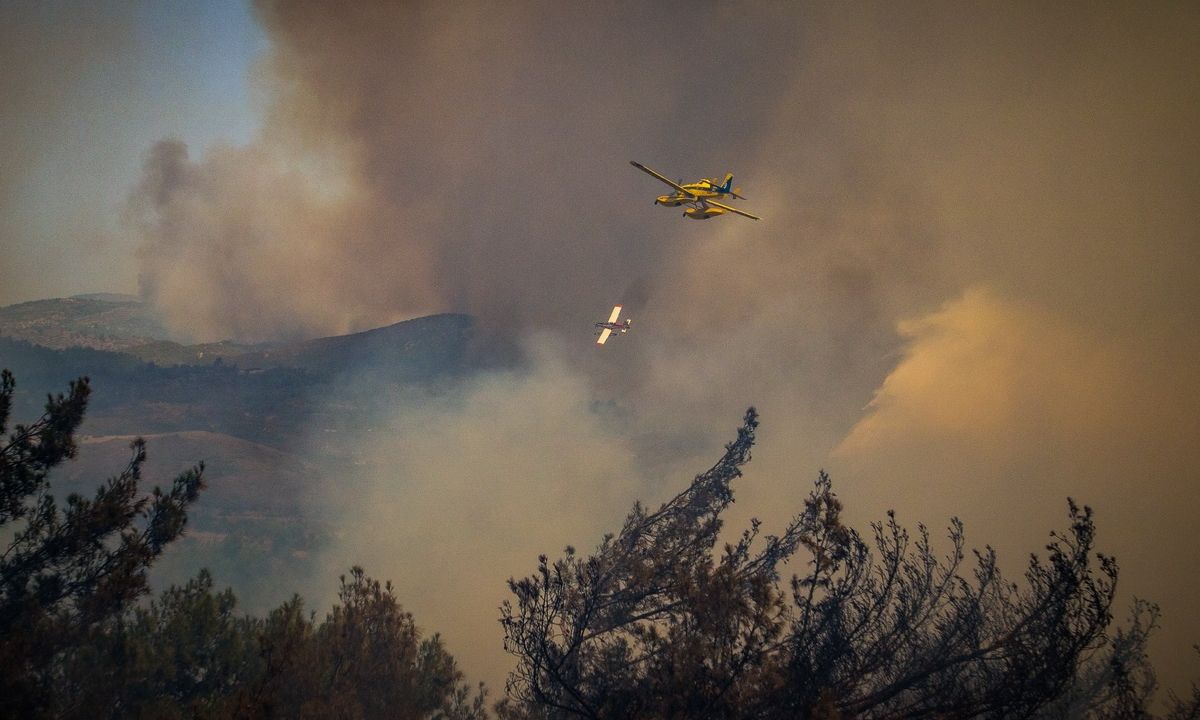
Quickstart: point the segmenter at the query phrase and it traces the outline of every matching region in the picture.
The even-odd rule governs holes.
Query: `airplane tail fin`
[[[724,179],[723,184],[720,189],[722,193],[729,193],[732,187],[733,173],[727,173]]]

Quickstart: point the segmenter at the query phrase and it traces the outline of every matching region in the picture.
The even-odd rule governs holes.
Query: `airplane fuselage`
[[[631,323],[628,321],[609,323],[601,322],[595,323],[595,327],[609,330],[615,332],[625,333],[629,330]]]
[[[655,204],[671,207],[688,204],[704,199],[722,199],[735,193],[725,191],[713,180],[705,179],[695,183],[690,183],[681,186],[691,194],[686,194],[677,192],[669,195],[660,196],[656,199]]]

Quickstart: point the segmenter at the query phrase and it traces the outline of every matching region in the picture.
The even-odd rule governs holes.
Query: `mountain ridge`
[[[420,317],[360,332],[294,342],[244,346],[229,342],[186,346],[161,338],[148,340],[152,326],[137,323],[145,306],[126,298],[81,296],[38,301],[0,308],[0,367],[12,370],[17,381],[12,420],[26,423],[40,415],[48,392],[62,392],[70,380],[89,375],[92,393],[81,433],[78,457],[52,479],[55,494],[93,495],[97,486],[129,463],[129,441],[140,436],[148,442],[143,491],[169,482],[176,474],[202,460],[208,486],[188,516],[191,533],[155,570],[160,582],[185,582],[199,561],[253,602],[268,600],[312,570],[312,560],[338,529],[331,524],[338,515],[322,485],[345,481],[345,466],[356,463],[354,435],[363,432],[364,420],[399,403],[432,398],[457,377],[480,370],[470,351],[476,321],[468,315],[446,313]]]
[[[474,320],[469,314],[435,313],[353,333],[288,342],[244,343],[230,340],[186,345],[172,340],[148,307],[134,296],[111,293],[93,293],[37,300],[0,307],[0,336],[56,350],[79,348],[121,353],[158,365],[206,365],[218,361],[256,369],[286,367],[328,372],[356,364],[377,365],[384,360],[401,363],[409,362],[428,350],[454,343],[473,330]]]

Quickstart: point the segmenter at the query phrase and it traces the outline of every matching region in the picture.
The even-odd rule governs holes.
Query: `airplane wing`
[[[611,334],[613,332],[609,329],[605,327],[601,333],[597,341],[597,345],[603,345]]]
[[[759,220],[760,218],[751,214],[723,204],[708,199],[703,200],[706,204],[720,208],[754,220]]]
[[[622,305],[616,305],[613,309],[609,319],[608,318],[608,323],[613,323],[617,322],[619,316],[622,309]]]
[[[679,184],[663,175],[635,161],[630,161],[631,165],[637,168],[674,188],[677,191],[685,195],[694,197],[696,195]]]

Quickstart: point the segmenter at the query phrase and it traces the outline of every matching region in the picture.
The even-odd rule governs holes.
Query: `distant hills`
[[[353,334],[320,338],[294,343],[271,346],[258,346],[228,359],[246,369],[286,368],[301,369],[319,374],[340,373],[350,370],[360,373],[370,371],[396,382],[419,382],[444,373],[457,373],[465,369],[468,345],[473,327],[472,317],[460,314],[438,314],[414,319],[387,326]]]
[[[468,352],[474,324],[470,316],[449,314],[422,317],[359,333],[297,342],[248,346],[229,342],[187,346],[151,337],[158,330],[141,303],[126,296],[103,295],[38,301],[0,308],[0,366],[14,371],[18,384],[14,407],[18,419],[39,415],[46,393],[61,391],[70,380],[86,375],[92,379],[93,395],[84,431],[99,435],[149,435],[197,431],[230,436],[293,453],[302,439],[354,425],[357,413],[418,388],[473,371]]]
[[[232,365],[247,373],[286,368],[322,375],[371,371],[398,382],[419,382],[439,374],[462,371],[474,321],[469,316],[453,314],[427,316],[353,334],[288,343],[241,344],[230,340],[191,345],[173,342],[145,304],[132,295],[99,293],[27,302],[0,307],[0,340],[19,341],[6,343],[1,359],[30,355],[30,351],[17,349],[22,341],[32,348],[65,351],[63,355],[34,350],[38,365],[77,367],[81,362],[93,364],[98,371],[115,367],[130,368],[137,360],[158,367],[199,367]]]
[[[136,296],[100,293],[63,298],[40,300],[0,307],[0,336],[23,340],[49,348],[88,347],[102,350],[125,351],[140,345],[166,340],[168,334]]]
[[[98,293],[20,303],[0,308],[0,337],[23,341],[49,349],[85,348],[125,354],[158,365],[209,365],[218,360],[246,369],[299,368],[322,372],[338,372],[346,369],[390,366],[404,369],[409,381],[444,367],[449,354],[459,361],[473,323],[469,316],[449,314],[428,316],[362,332],[291,343],[240,344],[229,340],[191,345],[173,342],[149,309],[135,296],[110,293]]]
[[[185,556],[165,565],[167,576],[177,580],[195,571],[198,558],[251,600],[272,585],[302,576],[306,560],[334,530],[311,499],[313,488],[338,474],[338,466],[354,462],[346,435],[360,430],[364,415],[416,394],[424,394],[475,370],[469,352],[473,329],[472,317],[454,314],[432,315],[358,333],[291,343],[248,345],[227,342],[188,346],[171,342],[147,308],[132,296],[101,294],[27,302],[0,308],[0,367],[12,370],[18,382],[12,420],[25,423],[39,416],[47,393],[63,391],[70,380],[87,374],[93,389],[78,458],[51,479],[57,492],[89,494],[106,478],[120,471],[128,460],[128,444],[134,436],[146,437],[149,459],[144,477],[149,485],[163,483],[201,459],[207,463],[207,488],[194,512]]]

